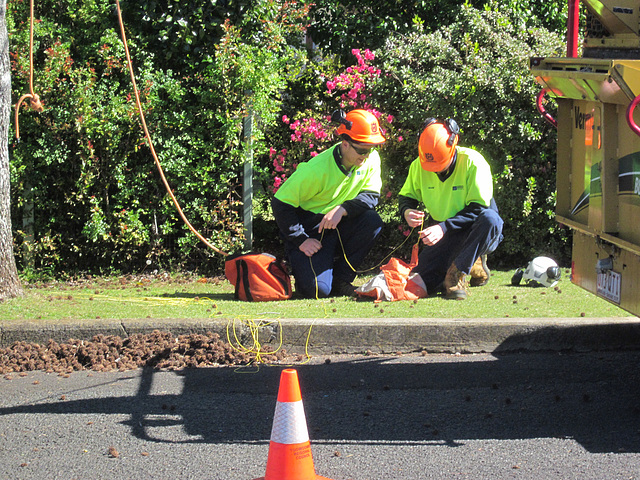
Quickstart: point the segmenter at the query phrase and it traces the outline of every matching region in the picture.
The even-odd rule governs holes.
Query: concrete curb
[[[119,336],[124,338],[137,333],[150,333],[157,330],[170,332],[174,335],[211,332],[218,333],[223,340],[236,338],[246,347],[253,347],[252,330],[256,330],[260,343],[275,348],[281,345],[290,352],[318,354],[371,352],[376,353],[387,353],[419,351],[454,353],[533,351],[578,351],[640,349],[640,317],[622,317],[618,318],[563,318],[411,319],[398,318],[392,319],[350,318],[336,319],[283,319],[252,324],[238,320],[234,322],[224,318],[210,319],[145,319],[58,321],[33,320],[20,322],[0,322],[0,346],[6,347],[18,341],[46,344],[50,339],[62,344],[72,338],[87,340],[98,334]]]

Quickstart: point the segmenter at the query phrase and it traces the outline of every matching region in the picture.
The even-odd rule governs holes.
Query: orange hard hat
[[[332,120],[341,123],[336,132],[339,136],[346,135],[355,143],[371,145],[379,145],[387,141],[382,135],[380,131],[380,126],[376,117],[368,111],[361,109],[355,109],[345,114],[342,110],[335,111],[332,116]]]
[[[429,117],[424,123],[422,133],[420,134],[418,147],[420,160],[422,168],[431,172],[440,172],[448,168],[454,157],[458,140],[459,132],[459,128],[454,119],[448,119],[443,122]]]

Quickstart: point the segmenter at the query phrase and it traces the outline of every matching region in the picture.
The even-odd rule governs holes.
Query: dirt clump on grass
[[[101,372],[116,371],[123,371],[145,367],[152,367],[158,369],[177,369],[221,365],[246,365],[256,362],[256,353],[239,351],[228,343],[222,341],[219,335],[214,333],[181,335],[175,336],[168,332],[155,331],[149,334],[135,334],[125,338],[109,335],[95,335],[91,341],[72,339],[65,343],[58,343],[52,340],[43,345],[26,342],[16,342],[8,347],[0,348],[0,374],[41,370],[46,372],[63,374],[81,370],[89,370]],[[282,350],[276,353],[260,352],[260,362],[279,361],[287,354]]]

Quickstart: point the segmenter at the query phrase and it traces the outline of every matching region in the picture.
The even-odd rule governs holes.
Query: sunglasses
[[[356,147],[353,143],[349,142],[349,143],[355,152],[359,155],[364,156],[370,154],[371,150],[372,149],[364,148],[360,148]]]

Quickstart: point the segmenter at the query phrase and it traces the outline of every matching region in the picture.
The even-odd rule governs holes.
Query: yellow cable
[[[386,260],[404,245],[410,237],[416,227],[412,227],[411,231],[401,243],[396,247],[387,255],[376,265],[368,269],[364,270],[357,270],[352,266],[347,257],[343,243],[340,234],[338,227],[336,229],[338,236],[339,241],[341,246],[344,258],[346,262],[353,272],[358,273],[365,273],[375,269],[382,265],[385,260]],[[416,245],[420,241],[419,237]],[[420,231],[422,230],[422,222]]]
[[[227,341],[234,350],[251,355],[255,355],[257,364],[266,363],[262,358],[266,355],[273,355],[278,353],[282,349],[283,343],[283,328],[279,319],[274,320],[261,318],[260,319],[252,318],[242,319],[237,317],[227,322],[226,333]],[[194,298],[176,298],[154,297],[145,296],[141,298],[137,297],[128,297],[104,295],[80,292],[73,295],[75,298],[79,298],[115,302],[120,302],[135,303],[153,306],[180,306],[194,301]],[[278,331],[279,335],[277,348],[271,351],[265,351],[259,339],[259,328],[267,327],[275,323],[278,323]],[[252,344],[247,346],[241,339],[237,331],[237,325],[239,321],[245,324],[249,330]],[[304,347],[306,359],[302,364],[307,363],[311,358],[308,352],[308,348],[312,326],[311,324],[307,333]],[[196,301],[207,301],[215,303],[210,297],[198,297]]]

